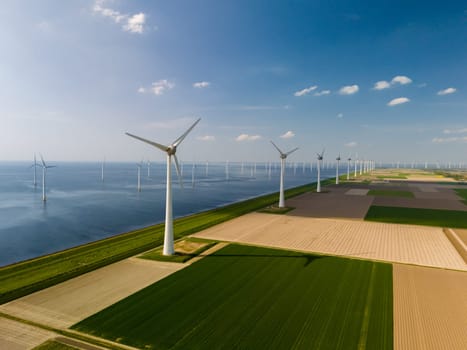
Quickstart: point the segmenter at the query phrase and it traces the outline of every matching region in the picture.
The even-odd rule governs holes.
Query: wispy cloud
[[[93,12],[101,15],[108,18],[112,19],[115,23],[120,24],[123,30],[128,32],[142,34],[145,28],[144,28],[146,20],[146,15],[142,12],[133,15],[121,13],[120,12],[105,6],[106,0],[95,0],[93,7]]]
[[[170,82],[166,79],[163,79],[152,83],[152,85],[150,89],[152,93],[153,93],[156,95],[161,95],[167,90],[168,90],[172,89],[175,85],[174,83]]]
[[[467,133],[467,128],[462,128],[458,129],[447,129],[443,130],[443,133],[446,134],[456,134]]]
[[[209,86],[210,84],[210,82],[204,81],[200,81],[202,82],[197,82],[193,83],[193,87],[198,88],[205,88]]]
[[[342,119],[344,116],[344,114],[342,113],[338,113],[337,116],[337,118]]]
[[[280,135],[280,138],[286,139],[293,138],[295,135],[295,133],[289,130],[290,131],[288,131],[282,135]]]
[[[294,96],[300,97],[310,93],[311,92],[317,89],[318,86],[314,85],[296,92],[295,91]]]
[[[357,146],[357,142],[353,141],[347,143],[346,142],[345,147],[352,148]]]
[[[399,75],[392,78],[393,79],[389,82],[385,80],[382,80],[375,83],[373,87],[373,90],[382,90],[390,88],[394,86],[395,85],[404,85],[409,84],[413,81],[408,77]]]
[[[467,136],[462,136],[464,137],[454,137],[442,138],[436,137],[432,139],[432,142],[435,143],[452,143],[454,142],[467,143]]]
[[[359,90],[359,89],[358,85],[352,85],[348,86],[343,86],[339,91],[340,94],[343,95],[349,95],[357,93]]]
[[[314,96],[321,96],[330,94],[332,92],[329,90],[324,90],[314,93]]]
[[[254,141],[258,140],[262,138],[260,135],[254,135],[244,134],[240,134],[240,135],[236,137],[236,141],[240,142],[245,141]]]
[[[391,81],[391,83],[392,85],[396,84],[407,85],[405,84],[410,84],[412,81],[409,77],[405,76],[395,76]]]
[[[205,136],[201,136],[197,137],[198,140],[205,141],[215,141],[215,137],[211,135],[203,135]]]
[[[448,88],[447,88],[443,90],[438,91],[437,94],[438,95],[445,95],[454,93],[458,90],[456,88],[450,87]]]
[[[386,89],[391,87],[391,84],[389,82],[382,80],[384,81],[379,81],[375,83],[373,89],[376,90],[381,90]]]
[[[405,97],[400,97],[392,100],[386,105],[391,106],[395,106],[401,104],[407,103],[410,102],[410,99]]]
[[[139,87],[137,91],[139,92],[137,93],[146,93],[146,88],[142,87]]]

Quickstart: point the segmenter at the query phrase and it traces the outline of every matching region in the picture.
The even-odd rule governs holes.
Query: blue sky
[[[296,161],[310,161],[324,146],[329,157],[359,153],[363,157],[386,161],[443,160],[467,162],[467,7],[463,1],[306,1],[209,0],[161,1],[35,1],[5,0],[0,9],[0,119],[1,123],[0,160],[28,160],[35,151],[52,160],[99,160],[105,155],[108,160],[165,159],[162,153],[123,134],[129,132],[163,143],[170,143],[199,116],[203,119],[180,147],[179,156],[185,160],[269,161],[277,158],[269,139],[285,149],[301,147],[294,155]]]

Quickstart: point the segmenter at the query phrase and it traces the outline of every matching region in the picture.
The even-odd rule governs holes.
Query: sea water
[[[42,167],[37,167],[37,186],[33,184],[33,170],[27,162],[0,162],[0,266],[36,257],[164,221],[165,207],[166,163],[151,163],[149,177],[146,163],[141,168],[141,193],[137,189],[137,163],[106,163],[104,169],[104,181],[101,180],[101,163],[50,162],[57,167],[47,169],[46,180],[47,202],[42,202]],[[227,175],[225,163],[195,163],[183,163],[183,176],[184,190],[180,187],[176,172],[172,171],[173,213],[175,218],[199,212],[268,193],[277,192],[279,188],[280,166],[273,163],[270,172],[267,164],[248,164],[235,163],[229,163]],[[317,181],[316,163],[311,171],[309,164],[305,167],[300,162],[295,167],[290,164],[286,168],[285,189]],[[335,168],[328,167],[321,171],[322,179],[335,176]],[[340,174],[344,173],[345,167],[341,164]]]

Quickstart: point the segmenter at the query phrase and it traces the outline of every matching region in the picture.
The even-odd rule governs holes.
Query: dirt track
[[[213,227],[196,234],[196,237],[229,241],[261,245],[273,247],[356,257],[454,269],[467,271],[467,265],[446,237],[441,228],[368,222],[350,220],[298,217],[279,215],[252,213]]]
[[[393,269],[394,313],[394,350],[463,350],[467,349],[467,272],[451,271],[413,266],[394,264]]]

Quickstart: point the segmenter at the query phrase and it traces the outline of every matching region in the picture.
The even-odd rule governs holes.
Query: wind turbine
[[[284,182],[285,164],[287,156],[299,149],[297,148],[285,153],[280,150],[273,142],[274,141],[270,141],[275,148],[276,148],[280,155],[281,163],[280,185],[279,202],[279,208],[281,208],[285,207],[284,200]]]
[[[163,145],[128,133],[125,134],[129,136],[151,145],[162,151],[167,153],[167,165],[166,200],[166,210],[165,225],[164,240],[163,255],[173,255],[174,253],[173,221],[172,208],[172,191],[171,172],[172,156],[173,156],[181,187],[183,188],[183,184],[181,180],[180,168],[176,154],[177,148],[189,133],[201,119],[198,119],[188,130],[168,146]]]
[[[43,193],[42,198],[44,202],[47,200],[46,195],[46,169],[57,167],[55,166],[50,166],[46,165],[46,164],[42,156],[43,155],[40,155],[42,164],[42,170],[43,168],[42,175],[42,187]]]
[[[350,169],[351,157],[350,154],[347,160],[348,161],[347,168],[347,180],[351,179],[350,178]]]
[[[142,163],[137,163],[137,191],[140,192],[141,192],[141,170],[143,163],[143,161],[140,162]]]
[[[36,169],[38,165],[39,166],[36,160],[36,155],[34,152],[34,161],[33,166],[32,164],[30,168],[34,167],[34,175],[33,184],[35,188],[37,185]]]
[[[324,148],[321,154],[317,153],[318,158],[317,171],[318,171],[317,176],[317,191],[318,193],[321,192],[320,178],[320,174],[321,164],[323,160],[324,152],[325,151]]]
[[[105,162],[105,158],[104,156],[103,162],[101,164],[101,181],[104,182],[104,172]]]
[[[151,164],[149,158],[147,161],[147,177],[150,178],[150,168]]]
[[[340,155],[340,153],[336,159],[337,163],[336,168],[336,185],[340,184],[339,183],[339,163],[341,159]]]

